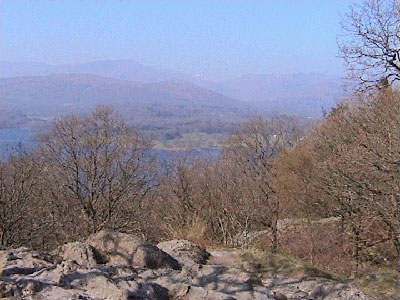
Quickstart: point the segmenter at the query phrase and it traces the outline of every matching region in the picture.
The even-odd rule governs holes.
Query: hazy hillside
[[[172,139],[188,132],[227,133],[231,131],[237,123],[250,115],[249,111],[243,103],[207,89],[188,83],[178,82],[139,83],[131,81],[114,79],[88,74],[63,74],[59,75],[37,76],[6,78],[0,79],[0,112],[3,116],[1,124],[2,127],[22,127],[34,130],[40,130],[48,121],[57,116],[71,112],[85,113],[98,104],[105,104],[112,105],[128,119],[129,123],[141,129],[153,132],[160,138]]]
[[[213,89],[230,97],[248,102],[256,103],[257,107],[270,111],[274,110],[292,114],[298,114],[306,116],[320,116],[322,108],[329,110],[344,94],[340,77],[336,77],[323,74],[313,73],[295,73],[293,74],[271,75],[262,74],[260,75],[246,75],[239,78],[214,85]]]
[[[292,114],[308,117],[321,117],[323,109],[327,111],[343,96],[340,78],[317,73],[302,73],[278,75],[249,75],[223,82],[211,82],[200,77],[169,70],[163,70],[143,65],[132,60],[107,60],[81,64],[57,66],[33,62],[20,63],[0,62],[0,128],[27,128],[31,131],[42,131],[54,117],[72,112],[85,113],[98,103],[113,105],[128,119],[130,124],[155,135],[159,147],[183,146],[189,144],[195,147],[214,147],[222,142],[227,134],[231,132],[239,122],[255,114],[267,115],[273,112]]]
[[[255,103],[253,106],[255,111],[269,112],[273,111],[308,116],[321,116],[322,107],[328,111],[344,93],[341,84],[341,78],[317,73],[302,73],[275,75],[262,74],[258,75],[247,75],[234,79],[222,82],[213,82],[200,77],[171,70],[167,70],[146,66],[132,60],[108,60],[106,61],[96,61],[82,64],[54,66],[40,63],[20,63],[0,62],[0,77],[5,77],[59,74],[89,74],[144,83],[159,83],[163,81],[188,82],[217,92],[232,98]],[[159,86],[153,88],[157,90],[170,90],[171,86],[163,84],[163,88]],[[173,90],[180,89],[174,86]],[[191,96],[197,97],[193,92]]]
[[[239,104],[240,102],[215,92],[194,85],[189,83],[178,82],[140,83],[131,81],[108,78],[90,74],[61,74],[59,75],[35,76],[4,78],[0,78],[0,100],[2,105],[10,107],[27,108],[32,111],[48,111],[71,110],[75,107],[80,108],[99,103],[110,104],[153,104],[155,103],[173,105],[174,104],[183,104],[192,101],[196,104],[198,102],[202,104],[206,103],[213,106],[234,106]]]

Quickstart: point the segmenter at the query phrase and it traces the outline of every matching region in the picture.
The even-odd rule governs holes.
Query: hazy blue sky
[[[344,14],[353,0],[274,0],[266,1],[236,0],[192,1],[188,0],[172,1],[84,0],[56,0],[52,1],[28,0],[0,0],[0,60],[15,61],[36,61],[56,64],[82,62],[93,60],[114,59],[133,59],[144,64],[168,68],[194,74],[202,74],[212,77],[229,77],[247,73],[311,72],[338,73],[342,71],[342,62],[338,57],[336,38],[339,31],[340,14]]]

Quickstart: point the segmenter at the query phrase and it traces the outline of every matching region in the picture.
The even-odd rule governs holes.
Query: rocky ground
[[[239,251],[220,250],[208,252],[189,241],[179,240],[164,242],[154,246],[131,235],[109,231],[102,231],[89,237],[87,241],[66,244],[52,253],[41,253],[24,248],[12,249],[5,249],[0,252],[1,273],[0,280],[0,288],[3,299],[23,299],[96,300],[105,299],[120,300],[124,299],[165,300],[170,299],[193,300],[214,299],[218,300],[285,299],[344,299],[348,300],[363,299],[371,299],[355,287],[324,278],[303,275],[295,277],[287,277],[263,272],[261,264],[243,260]]]

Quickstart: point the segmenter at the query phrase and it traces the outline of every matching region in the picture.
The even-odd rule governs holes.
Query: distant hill
[[[271,75],[246,75],[236,79],[220,83],[214,84],[213,89],[227,96],[244,101],[254,103],[257,107],[272,111],[278,111],[293,114],[298,114],[306,116],[320,116],[323,108],[329,111],[345,94],[341,85],[341,79],[338,77],[315,73],[293,73],[295,74]]]
[[[211,97],[211,90],[217,92],[215,97],[221,100],[221,94],[228,98],[241,100],[249,103],[255,112],[264,113],[275,111],[290,114],[296,114],[306,116],[317,117],[322,115],[322,109],[329,110],[340,99],[344,96],[340,77],[314,73],[300,73],[276,75],[256,74],[245,75],[238,78],[222,82],[213,82],[198,76],[186,74],[171,70],[165,70],[147,66],[131,60],[104,60],[72,65],[62,65],[56,66],[38,63],[20,63],[0,62],[0,77],[57,75],[64,76],[71,73],[75,81],[74,86],[79,85],[79,91],[83,87],[78,83],[79,79],[76,74],[90,74],[110,78],[108,83],[102,88],[96,86],[97,92],[87,86],[88,96],[97,99],[99,95],[106,98],[114,93],[113,89],[118,86],[121,91],[117,92],[119,100],[124,93],[132,94],[131,87],[134,82],[149,84],[141,95],[139,91],[145,87],[138,87],[134,93],[138,100],[140,95],[147,99],[154,92],[157,99],[159,93],[165,93],[169,95],[180,90],[179,86],[184,87],[180,96],[184,95],[184,90],[188,92],[189,83],[196,85],[191,87],[190,97],[204,98],[205,88]],[[130,81],[129,88],[121,81]],[[111,80],[113,79],[122,80],[118,83]],[[86,96],[81,90],[80,96]],[[167,97],[166,100],[175,100]],[[67,104],[69,99],[64,99]]]
[[[199,87],[190,83],[174,82],[140,83],[131,81],[108,78],[90,74],[60,74],[58,75],[17,77],[9,78],[0,78],[0,113],[2,110],[4,116],[10,115],[15,116],[6,125],[23,127],[28,124],[34,126],[59,115],[72,112],[79,113],[85,113],[98,104],[109,104],[118,109],[134,126],[153,131],[161,131],[176,134],[177,130],[184,132],[199,131],[212,133],[217,132],[225,132],[232,129],[249,112],[241,102],[204,88]]]
[[[308,117],[320,117],[323,109],[328,111],[343,95],[339,78],[321,74],[306,73],[279,75],[247,75],[236,79],[218,83],[172,71],[155,69],[130,61],[100,61],[76,65],[53,66],[37,63],[0,63],[0,76],[10,76],[6,78],[0,78],[0,128],[27,128],[31,132],[39,132],[46,128],[54,117],[73,112],[80,114],[86,113],[97,104],[108,104],[114,106],[133,126],[150,133],[157,139],[157,145],[162,148],[167,148],[173,145],[191,145],[195,147],[213,147],[221,142],[239,123],[256,114],[267,115],[273,112],[277,112]],[[16,76],[25,74],[41,76]]]
[[[32,76],[5,78],[0,78],[0,100],[2,105],[21,107],[26,106],[32,110],[58,110],[64,107],[84,107],[99,103],[112,104],[167,104],[171,105],[176,104],[183,104],[188,102],[207,104],[214,106],[233,106],[237,105],[241,102],[218,93],[195,85],[190,83],[166,81],[154,83],[141,83],[132,81],[115,79],[89,74],[54,74],[56,75],[38,76]]]

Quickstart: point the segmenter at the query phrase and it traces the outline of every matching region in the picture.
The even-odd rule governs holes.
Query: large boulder
[[[148,243],[135,236],[129,234],[116,232],[111,230],[104,230],[92,235],[88,238],[87,243],[98,251],[107,261],[110,265],[118,265],[133,266],[152,269],[165,268],[180,269],[180,265],[177,260],[155,246]]]
[[[162,242],[156,245],[158,248],[164,251],[170,255],[183,265],[201,264],[205,264],[210,256],[210,253],[203,248],[189,241],[185,240],[172,240],[170,241]]]
[[[78,242],[72,242],[64,245],[57,249],[56,253],[64,260],[70,260],[76,262],[80,266],[84,268],[94,268],[97,264],[106,262],[104,260],[95,248],[91,246],[86,243]]]

